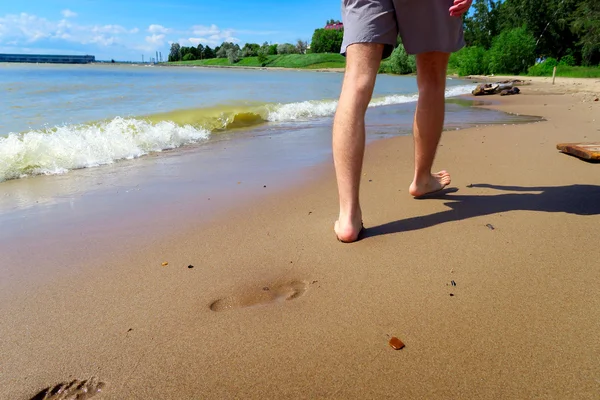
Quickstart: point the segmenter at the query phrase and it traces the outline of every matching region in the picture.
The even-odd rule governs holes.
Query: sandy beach
[[[444,133],[435,166],[449,170],[454,178],[449,189],[438,198],[417,201],[407,194],[412,175],[412,138],[402,137],[379,140],[368,146],[361,191],[366,237],[352,245],[337,243],[332,228],[338,208],[332,163],[309,169],[295,188],[270,193],[256,201],[239,201],[233,206],[202,220],[187,207],[175,207],[136,228],[135,221],[118,234],[105,225],[93,232],[92,239],[63,241],[62,230],[44,242],[32,243],[29,253],[4,253],[4,285],[0,298],[0,399],[29,399],[45,387],[72,380],[96,377],[107,385],[94,399],[316,399],[597,399],[600,392],[600,246],[600,167],[557,152],[558,143],[600,140],[600,80],[558,80],[555,86],[541,79],[522,87],[522,95],[484,98],[496,110],[544,117],[545,121],[523,125],[485,126]],[[387,343],[395,335],[407,346],[395,351]]]

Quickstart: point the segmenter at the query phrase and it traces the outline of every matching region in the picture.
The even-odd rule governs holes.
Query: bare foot
[[[416,198],[420,197],[437,192],[441,190],[451,183],[451,179],[450,174],[446,171],[442,171],[430,175],[427,180],[417,182],[416,180],[412,182],[409,189],[409,193]]]
[[[352,219],[340,217],[335,223],[334,228],[335,233],[339,241],[346,243],[351,243],[357,241],[361,232],[363,229],[363,225],[360,213],[357,218]]]

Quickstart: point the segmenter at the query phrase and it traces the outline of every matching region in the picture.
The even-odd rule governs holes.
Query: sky
[[[167,58],[171,42],[177,42],[184,46],[196,46],[200,43],[214,47],[227,40],[242,45],[246,43],[296,43],[298,39],[310,41],[314,29],[323,27],[328,19],[340,19],[340,0],[332,0],[125,0],[27,0],[23,1],[3,1],[0,10],[0,53],[61,54],[95,55],[97,60],[141,61],[143,54],[146,61],[158,51],[162,53],[163,58]]]

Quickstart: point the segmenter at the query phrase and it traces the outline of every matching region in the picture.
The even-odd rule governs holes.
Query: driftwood
[[[503,95],[519,94],[520,92],[519,88],[513,85],[521,81],[516,80],[514,81],[506,81],[498,83],[488,84],[480,84],[471,92],[475,96],[490,95],[499,94]]]

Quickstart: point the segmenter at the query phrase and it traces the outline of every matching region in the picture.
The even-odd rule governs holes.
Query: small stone
[[[595,98],[594,101],[597,102],[599,101],[599,98]]]
[[[456,282],[453,280],[452,279],[451,284],[452,286],[456,286]]]
[[[372,179],[369,179],[369,182],[372,182]]]
[[[189,270],[190,269],[194,268],[194,266],[192,265],[188,265]]]
[[[491,224],[486,224],[486,227],[490,229],[490,230],[494,230],[496,228]]]
[[[268,287],[263,287],[262,290],[264,291],[268,291],[271,289]]]
[[[401,348],[405,347],[404,343],[399,339],[397,337],[392,337],[389,341],[389,345],[394,349],[396,350],[403,349]]]
[[[168,262],[164,262],[163,261],[162,266],[167,266],[168,264]]]
[[[455,295],[452,293],[449,294],[451,298],[452,297]]]
[[[266,188],[268,186],[265,185],[262,187]]]

